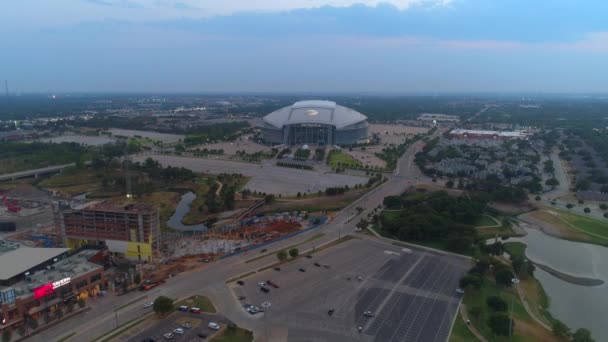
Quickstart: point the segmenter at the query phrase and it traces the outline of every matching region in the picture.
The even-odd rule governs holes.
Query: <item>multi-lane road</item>
[[[48,329],[43,333],[31,337],[29,341],[55,341],[74,333],[68,341],[87,341],[94,340],[128,321],[138,318],[151,310],[143,308],[143,302],[164,295],[173,298],[183,298],[195,294],[204,294],[210,297],[222,313],[240,326],[258,332],[260,328],[258,321],[250,319],[244,311],[239,307],[225,282],[229,278],[257,269],[270,262],[274,262],[274,258],[264,258],[247,264],[244,261],[258,255],[257,249],[250,252],[217,261],[201,269],[183,273],[167,281],[164,285],[147,292],[135,292],[120,296],[110,296],[93,300],[90,304],[91,309],[83,314],[69,319]],[[387,182],[371,191],[339,212],[332,221],[318,228],[282,241],[275,242],[268,247],[269,250],[277,250],[295,243],[301,243],[299,248],[304,251],[336,239],[341,235],[353,232],[359,217],[363,217],[380,205],[386,196],[400,194],[415,183],[421,181],[421,176],[414,162],[415,153],[420,150],[423,142],[418,142],[407,150],[398,162],[397,172]],[[121,309],[115,314],[115,309],[142,296],[147,295],[148,299],[140,301]],[[306,242],[310,237],[321,232],[325,234],[321,238]],[[365,208],[361,213],[357,213],[356,207]]]

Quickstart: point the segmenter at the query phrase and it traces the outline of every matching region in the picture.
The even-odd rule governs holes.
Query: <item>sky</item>
[[[608,1],[600,0],[217,0],[1,0],[0,5],[0,80],[7,79],[12,92],[274,92],[341,93],[461,93],[465,92],[608,93]]]

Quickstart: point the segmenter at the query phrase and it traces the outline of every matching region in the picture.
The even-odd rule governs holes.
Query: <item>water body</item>
[[[577,285],[559,278],[538,267],[535,272],[535,277],[539,280],[550,299],[549,310],[553,316],[567,324],[573,331],[579,328],[586,328],[590,330],[596,341],[608,341],[608,327],[607,323],[608,309],[608,248],[600,246],[563,240],[545,234],[535,229],[526,229],[529,234],[522,238],[511,239],[507,241],[522,241],[528,245],[526,252],[527,257],[531,260],[548,266],[560,272],[583,278],[590,278],[602,280],[603,284],[596,286],[589,286]]]
[[[182,196],[180,201],[177,206],[174,213],[171,217],[167,222],[167,224],[170,228],[183,231],[207,231],[207,227],[203,224],[191,225],[183,225],[182,220],[186,214],[190,211],[191,204],[197,195],[192,192],[187,192]]]

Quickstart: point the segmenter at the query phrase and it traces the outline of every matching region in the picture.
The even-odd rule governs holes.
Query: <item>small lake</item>
[[[175,212],[167,222],[167,226],[173,229],[184,231],[207,231],[207,227],[203,224],[191,225],[185,225],[181,222],[184,217],[190,210],[191,204],[197,196],[192,192],[187,192],[182,196],[180,201],[177,206]]]
[[[535,262],[541,263],[562,272],[577,276],[604,280],[604,284],[599,286],[587,286],[575,285],[560,279],[536,267],[535,277],[539,280],[550,299],[549,310],[553,316],[567,324],[573,331],[579,328],[586,328],[590,330],[596,341],[608,341],[608,300],[608,248],[600,246],[563,240],[548,235],[536,229],[526,229],[528,235],[522,238],[514,238],[506,241],[520,241],[527,244],[526,256]]]

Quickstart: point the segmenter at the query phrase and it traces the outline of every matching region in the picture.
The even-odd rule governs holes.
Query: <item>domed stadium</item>
[[[263,117],[262,132],[262,137],[268,142],[275,144],[295,145],[302,144],[337,145],[348,145],[357,143],[367,138],[368,134],[368,125],[366,116],[356,111],[329,101],[314,100],[312,101],[301,101],[275,111]]]

